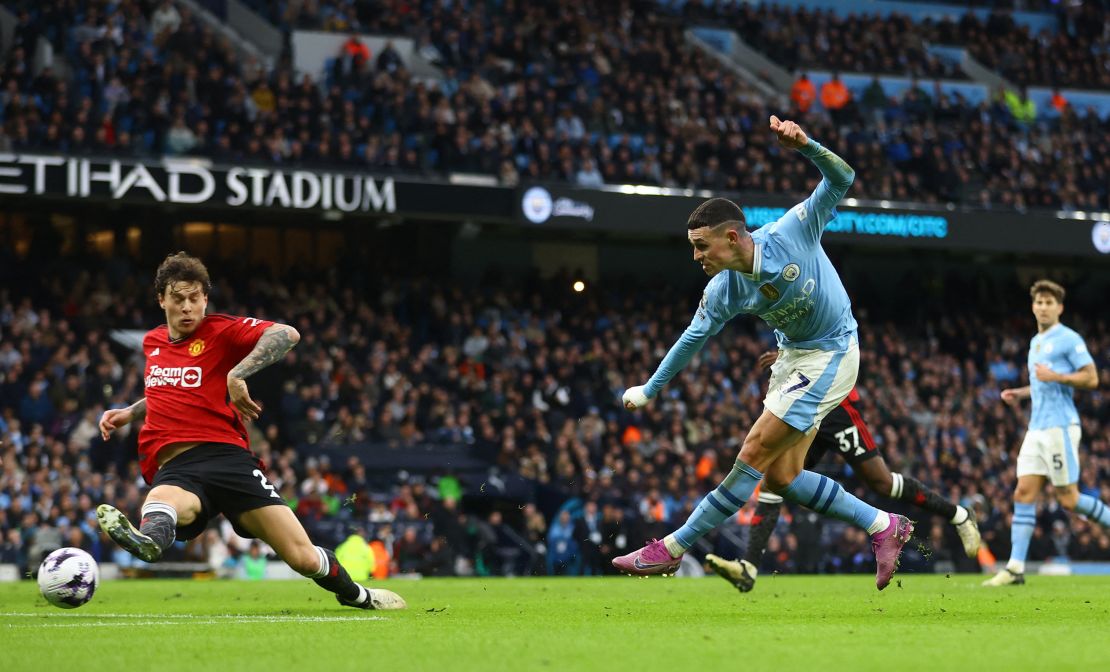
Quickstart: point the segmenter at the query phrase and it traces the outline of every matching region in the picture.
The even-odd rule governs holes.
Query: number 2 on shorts
[[[269,483],[264,473],[260,469],[256,469],[251,473],[259,479],[264,489],[268,490],[271,497],[280,499],[280,495],[276,492],[275,486]]]

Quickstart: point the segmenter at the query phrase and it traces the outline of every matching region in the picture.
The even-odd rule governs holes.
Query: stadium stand
[[[418,81],[384,54],[371,54],[363,68],[351,70],[337,54],[324,83],[294,75],[287,62],[268,73],[256,61],[239,62],[226,42],[183,10],[126,1],[105,13],[97,3],[65,24],[58,4],[36,5],[23,32],[48,35],[66,56],[74,74],[72,84],[48,69],[33,76],[26,49],[14,49],[5,66],[0,104],[4,120],[0,149],[128,154],[196,154],[224,161],[346,166],[415,174],[486,173],[509,185],[521,180],[555,180],[590,185],[627,183],[797,195],[807,192],[813,178],[747,132],[774,111],[758,94],[701,52],[683,45],[681,22],[646,5],[643,19],[628,23],[615,8],[593,7],[586,21],[562,2],[545,9],[507,4],[503,14],[441,10],[422,15],[416,3],[391,15],[400,25],[369,24],[361,30],[432,28],[417,39],[433,48],[445,70],[442,83]],[[1099,209],[1108,207],[1110,150],[1104,140],[1110,120],[1060,103],[1064,113],[1048,116],[999,97],[976,104],[942,92],[925,79],[894,99],[879,90],[853,95],[831,116],[815,111],[805,121],[813,133],[857,167],[856,197],[1011,208]],[[846,55],[854,72],[869,67],[913,74],[895,55]],[[537,45],[563,43],[567,48],[548,52]],[[813,46],[798,53],[820,53]]]

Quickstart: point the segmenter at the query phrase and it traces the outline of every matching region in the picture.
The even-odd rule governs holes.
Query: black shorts
[[[193,539],[203,533],[211,520],[222,513],[226,516],[241,537],[255,538],[239,526],[239,515],[266,506],[287,504],[266,477],[259,458],[241,447],[222,443],[206,443],[197,446],[171,459],[156,472],[152,486],[169,485],[180,487],[196,495],[201,501],[201,512],[191,524],[177,527],[177,540]]]
[[[828,451],[834,451],[851,466],[855,467],[867,460],[881,456],[872,437],[858,410],[849,405],[841,404],[832,410],[823,420],[806,457],[805,468],[810,470],[817,465]]]

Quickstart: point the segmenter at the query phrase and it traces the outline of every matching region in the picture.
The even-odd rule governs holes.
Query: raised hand
[[[772,132],[776,134],[781,145],[785,148],[795,150],[805,146],[808,142],[808,138],[802,129],[793,121],[783,121],[773,114],[770,118],[770,128]]]

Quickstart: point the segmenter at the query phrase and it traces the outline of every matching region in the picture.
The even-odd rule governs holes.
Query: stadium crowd
[[[1107,64],[1110,35],[1106,31],[1106,8],[1095,2],[1077,3],[1058,12],[1059,30],[1043,29],[1034,34],[1028,26],[1019,24],[1008,11],[994,11],[983,20],[971,12],[963,12],[957,21],[950,18],[916,20],[904,14],[892,13],[884,16],[874,13],[842,15],[830,10],[785,7],[774,3],[705,3],[695,0],[683,4],[683,16],[689,21],[719,23],[736,30],[745,41],[787,69],[814,69],[903,75],[924,78],[962,79],[966,77],[957,63],[940,59],[928,51],[929,44],[965,46],[978,61],[1019,85],[1035,85],[1097,89],[1110,89],[1110,68]]]
[[[753,364],[760,353],[773,347],[772,334],[743,319],[728,327],[646,412],[632,414],[620,408],[620,392],[648,376],[689,318],[697,291],[610,285],[575,294],[567,278],[459,287],[424,279],[376,278],[357,294],[339,266],[326,275],[292,272],[275,282],[265,271],[218,269],[209,310],[274,318],[298,327],[303,341],[284,361],[252,378],[251,389],[266,411],[251,427],[253,449],[268,463],[271,480],[320,542],[335,545],[354,532],[381,543],[392,571],[433,575],[609,572],[608,559],[676,526],[733,462],[745,429],[759,415],[766,375]],[[61,545],[78,546],[127,566],[131,559],[100,535],[93,511],[103,501],[136,514],[144,488],[135,457],[136,427],[102,442],[95,425],[104,409],[130,403],[143,395],[141,359],[114,330],[146,329],[163,321],[149,290],[150,271],[122,257],[100,262],[57,261],[32,274],[28,263],[8,257],[0,276],[39,279],[0,287],[0,560],[33,569],[43,554]],[[1002,559],[1007,554],[1016,451],[1025,427],[1024,413],[999,402],[999,390],[1026,381],[1026,345],[1034,327],[1017,282],[990,311],[897,307],[891,311],[857,302],[862,349],[860,407],[892,469],[905,472],[978,511],[985,542]],[[859,531],[795,511],[784,516],[765,560],[765,568],[780,571],[870,571],[867,538]],[[1110,498],[1109,326],[1104,315],[1071,311],[1064,320],[1083,334],[1101,370],[1103,390],[1076,395],[1084,425],[1082,490]],[[1110,559],[1110,536],[1095,525],[1067,517],[1048,497],[1029,558]],[[466,451],[490,465],[488,473],[455,474],[445,469],[400,474],[368,470],[358,457],[430,446]],[[231,534],[227,526],[170,555],[221,566],[265,553]],[[967,565],[945,520],[918,524],[929,553],[909,559],[921,570]],[[749,522],[745,512],[708,541],[715,552],[737,554]],[[491,484],[511,480],[527,485],[510,493]],[[844,463],[830,458],[824,467],[846,477]]]
[[[294,74],[287,55],[270,71],[254,59],[239,59],[230,44],[181,6],[135,0],[74,6],[67,0],[24,4],[15,44],[0,73],[0,151],[88,152],[121,156],[160,154],[200,155],[226,162],[329,166],[424,175],[464,172],[492,174],[509,186],[524,180],[554,180],[579,184],[630,183],[797,195],[808,192],[814,176],[759,132],[772,110],[767,100],[704,53],[685,45],[682,23],[650,3],[452,3],[287,3],[281,11],[316,11],[316,19],[298,15],[291,24],[409,35],[443,70],[441,82],[414,78],[391,47],[374,54],[356,40],[337,53],[322,82]],[[932,77],[951,74],[943,63],[912,51],[920,41],[894,36],[894,22],[877,31],[874,49],[827,54],[828,31],[855,30],[857,24],[802,12],[783,22],[777,10],[744,8],[792,33],[800,55],[855,71],[890,71],[927,76],[898,98],[889,97],[877,82],[858,96],[844,89],[831,111],[798,103],[791,112],[813,135],[845,157],[858,170],[854,194],[862,198],[948,202],[1006,208],[1104,209],[1110,207],[1110,121],[1060,100],[1059,110],[1035,110],[1025,100],[999,97],[977,105],[942,92]],[[73,72],[72,81],[32,67],[32,44],[41,35],[50,40]],[[806,26],[818,16],[829,27],[810,35]],[[924,68],[919,74],[906,63],[920,58]],[[340,8],[349,21],[335,24]]]

